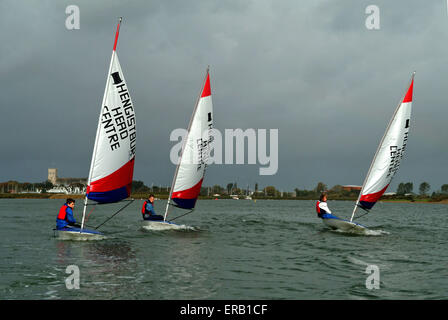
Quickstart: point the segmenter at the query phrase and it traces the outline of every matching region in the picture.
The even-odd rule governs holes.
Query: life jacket
[[[322,218],[322,216],[325,212],[326,214],[325,210],[323,210],[318,206],[320,205],[320,201],[319,199],[316,203],[316,208],[317,216],[320,218]]]
[[[143,216],[146,212],[147,213],[151,215],[151,212],[148,212],[146,209],[146,205],[148,202],[152,204],[154,203],[152,203],[147,200],[143,203],[143,205],[141,211],[141,212]]]
[[[65,203],[60,209],[57,218],[58,219],[67,221],[67,217],[66,210],[68,207],[67,203],[66,205]]]

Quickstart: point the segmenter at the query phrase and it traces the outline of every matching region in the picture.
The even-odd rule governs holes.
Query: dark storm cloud
[[[258,182],[261,186],[273,184],[284,190],[313,187],[319,180],[329,184],[361,184],[377,146],[397,103],[403,95],[412,72],[416,71],[413,117],[407,153],[392,188],[400,181],[413,181],[415,186],[426,179],[435,190],[448,181],[445,165],[447,156],[446,104],[447,44],[448,17],[445,3],[418,1],[352,1],[147,1],[2,1],[0,9],[6,13],[0,22],[0,62],[2,150],[0,180],[43,181],[48,167],[57,167],[61,176],[87,176],[112,47],[117,18],[124,17],[117,50],[136,110],[138,133],[135,179],[157,184],[170,185],[174,169],[169,160],[169,152],[174,143],[169,141],[170,131],[188,125],[206,67],[210,64],[216,127],[222,131],[226,128],[279,128],[279,170],[275,176],[258,176],[258,166],[215,165],[208,168],[205,185],[224,184],[235,181],[241,186]],[[380,7],[381,30],[370,31],[365,28],[365,9],[370,3]],[[70,31],[65,28],[65,7],[72,4],[80,6],[81,29]]]

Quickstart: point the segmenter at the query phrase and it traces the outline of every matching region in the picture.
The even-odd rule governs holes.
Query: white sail
[[[185,209],[193,209],[201,189],[206,167],[206,162],[209,156],[210,132],[213,128],[213,110],[210,83],[210,78],[208,68],[203,87],[191,119],[187,135],[184,142],[180,162],[177,167],[172,186],[170,195],[165,213],[165,220],[170,202],[173,201],[176,206]]]
[[[381,141],[368,172],[352,215],[351,220],[352,222],[356,209],[358,206],[366,210],[370,210],[384,193],[398,170],[399,166],[407,145],[411,114],[414,77],[414,72],[409,86],[404,97],[398,105]]]
[[[116,51],[121,21],[121,17],[117,27],[112,55],[106,81],[106,85],[101,107],[88,181],[81,226],[81,232],[84,226],[86,209],[88,199],[101,203],[111,203],[120,201],[130,196],[133,175],[136,144],[136,123],[133,105]]]
[[[94,148],[88,182],[87,197],[92,200],[105,203],[116,202],[128,197],[130,193],[133,173],[136,143],[136,125],[134,109],[130,95],[121,69],[115,49],[112,55],[110,69],[108,75],[107,82],[99,119],[97,133],[96,142]]]

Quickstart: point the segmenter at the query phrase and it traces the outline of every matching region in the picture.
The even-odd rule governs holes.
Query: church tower
[[[48,180],[54,185],[56,185],[57,179],[57,169],[55,168],[49,168],[48,171]]]

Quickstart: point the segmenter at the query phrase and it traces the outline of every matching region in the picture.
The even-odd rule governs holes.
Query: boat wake
[[[366,235],[377,236],[385,235],[389,235],[391,233],[389,232],[384,230],[378,229],[380,230],[366,229],[365,232]]]
[[[147,221],[143,221],[141,226],[143,230],[148,231],[162,231],[169,230],[190,231],[197,231],[196,227],[192,227],[187,225],[179,225],[174,223],[166,222]]]
[[[331,230],[331,232],[354,235],[367,236],[379,236],[391,234],[389,232],[382,230],[375,230],[366,228],[364,229],[352,229],[348,230],[336,229]]]

